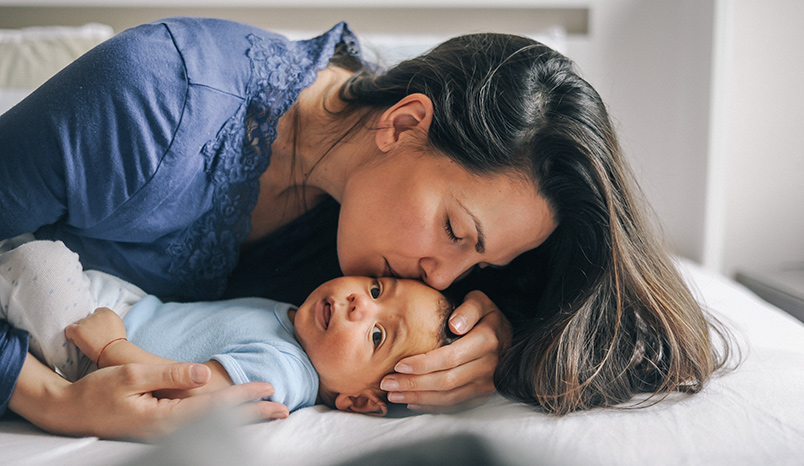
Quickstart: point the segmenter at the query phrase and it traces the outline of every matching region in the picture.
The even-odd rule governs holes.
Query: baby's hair
[[[438,346],[445,346],[452,343],[462,336],[454,333],[450,330],[449,323],[449,319],[456,306],[454,304],[452,300],[446,296],[443,296],[438,302],[438,306],[437,310],[443,322],[438,331],[437,338]]]

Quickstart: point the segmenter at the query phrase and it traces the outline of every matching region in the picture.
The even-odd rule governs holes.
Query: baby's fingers
[[[252,382],[233,386],[204,395],[210,397],[214,406],[226,408],[235,407],[243,422],[255,422],[267,420],[287,418],[290,410],[282,403],[262,400],[264,398],[273,394],[274,390],[270,384],[261,382]]]

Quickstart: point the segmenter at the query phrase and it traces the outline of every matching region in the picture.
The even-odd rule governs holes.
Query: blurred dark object
[[[340,463],[336,466],[367,466],[371,465],[396,466],[459,466],[474,465],[507,466],[486,441],[478,436],[470,434],[455,434],[447,436],[381,450],[360,457],[346,462]]]

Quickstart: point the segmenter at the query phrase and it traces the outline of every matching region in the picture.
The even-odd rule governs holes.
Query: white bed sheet
[[[631,410],[598,409],[557,418],[496,396],[480,407],[454,415],[419,415],[390,418],[376,418],[333,411],[319,406],[300,410],[284,420],[245,426],[205,435],[189,435],[219,454],[234,446],[240,463],[288,465],[331,465],[383,448],[404,446],[450,434],[471,433],[485,439],[505,465],[646,465],[792,465],[804,462],[804,325],[733,282],[685,261],[680,265],[706,305],[735,329],[742,341],[743,362],[736,370],[714,377],[702,393],[691,396],[676,394],[651,407]],[[151,463],[161,450],[156,446],[85,438],[75,439],[47,435],[21,420],[0,421],[0,464],[54,464],[79,466]],[[200,447],[177,436],[172,443],[188,461]],[[219,464],[214,453],[203,453],[208,462],[189,461],[181,464]]]

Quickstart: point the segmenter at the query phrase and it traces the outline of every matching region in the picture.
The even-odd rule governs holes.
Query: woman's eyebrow
[[[475,246],[476,251],[481,254],[485,252],[485,236],[483,228],[481,223],[477,217],[465,206],[460,202],[457,198],[456,201],[459,205],[473,221],[477,232],[477,236],[478,240]]]

